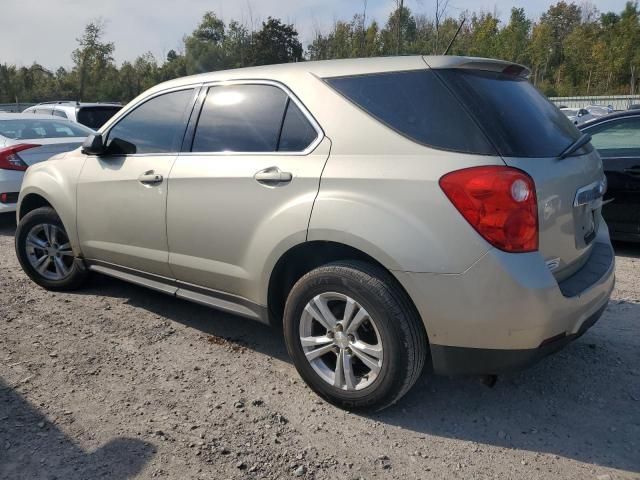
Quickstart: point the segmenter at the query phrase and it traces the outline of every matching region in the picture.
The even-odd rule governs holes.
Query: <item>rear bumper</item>
[[[446,375],[474,375],[501,374],[519,370],[531,366],[543,358],[561,349],[569,343],[582,335],[592,326],[596,323],[606,308],[604,304],[600,309],[584,321],[576,334],[563,335],[550,339],[537,348],[533,349],[506,350],[500,349],[482,349],[463,347],[456,347],[440,345],[431,345],[430,349],[433,363],[438,374]]]
[[[564,281],[558,282],[546,266],[545,259],[537,252],[525,254],[510,254],[493,249],[462,274],[442,274],[394,272],[413,300],[423,320],[429,338],[434,372],[444,374],[493,374],[525,367],[565,345],[582,334],[599,318],[606,307],[615,283],[615,258],[605,225],[601,225],[589,258],[580,270]]]
[[[24,174],[22,171],[0,170],[0,194],[5,193],[10,193],[19,192]],[[0,202],[0,213],[15,212],[17,204],[15,203],[4,203]]]

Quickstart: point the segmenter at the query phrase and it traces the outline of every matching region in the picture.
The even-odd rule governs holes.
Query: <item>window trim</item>
[[[313,152],[325,137],[324,131],[306,107],[287,86],[279,82],[273,80],[259,79],[239,79],[235,80],[214,81],[202,83],[201,92],[191,118],[187,132],[189,136],[183,143],[183,151],[179,153],[182,156],[219,156],[223,157],[238,156],[306,156]],[[316,137],[303,151],[285,151],[247,152],[191,152],[197,128],[203,109],[207,94],[212,87],[227,86],[231,85],[266,85],[278,88],[284,92],[288,97],[287,101],[293,101],[311,125],[316,132]],[[285,108],[281,122],[287,114]]]
[[[140,107],[150,101],[160,96],[184,90],[193,90],[192,98],[186,108],[184,116],[181,122],[182,134],[182,140],[178,141],[176,151],[172,152],[143,153],[125,154],[109,154],[99,155],[102,157],[111,157],[115,156],[134,157],[165,156],[176,156],[181,154],[184,143],[185,136],[187,133],[196,102],[199,98],[202,88],[202,84],[188,84],[167,89],[156,92],[142,99],[134,105],[127,109],[123,108],[113,117],[98,132],[102,134],[105,145],[113,128],[114,128],[123,120]]]

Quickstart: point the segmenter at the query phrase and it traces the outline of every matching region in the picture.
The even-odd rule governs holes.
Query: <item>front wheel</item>
[[[18,259],[24,271],[35,283],[49,290],[71,290],[79,288],[86,278],[87,272],[80,260],[76,259],[72,250],[68,236],[60,219],[55,210],[49,207],[43,207],[31,211],[20,220],[15,235],[15,246]]]
[[[301,278],[292,288],[285,307],[284,326],[287,348],[300,375],[313,390],[328,401],[340,407],[350,409],[382,409],[394,403],[406,393],[419,377],[427,356],[428,342],[421,320],[406,295],[387,272],[367,263],[354,261],[334,263],[315,269]]]

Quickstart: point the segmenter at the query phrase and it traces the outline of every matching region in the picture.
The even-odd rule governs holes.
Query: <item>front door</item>
[[[188,113],[194,99],[194,89],[186,89],[158,95],[136,107],[122,118],[106,134],[107,155],[88,157],[79,178],[77,192],[78,232],[81,248],[85,257],[158,275],[170,277],[166,224],[167,181],[183,139]]]
[[[222,292],[230,292],[254,301],[260,277],[273,252],[289,244],[304,242],[313,203],[318,191],[321,173],[329,154],[329,140],[322,136],[320,128],[286,89],[273,84],[244,82],[210,87],[202,107],[190,152],[180,154],[170,175],[167,219],[170,266],[177,280]]]

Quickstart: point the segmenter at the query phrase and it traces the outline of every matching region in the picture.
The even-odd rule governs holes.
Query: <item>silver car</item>
[[[527,81],[527,68],[502,61],[472,58],[415,56],[297,63],[209,73],[163,83],[138,96],[76,151],[28,169],[20,195],[15,248],[24,271],[41,287],[60,290],[79,288],[89,272],[101,273],[265,323],[282,325],[289,354],[303,379],[322,397],[344,408],[379,409],[396,402],[414,383],[426,365],[438,374],[497,374],[529,365],[584,333],[602,315],[614,285],[614,257],[601,209],[605,183],[601,160],[584,135]]]
[[[0,213],[11,212],[15,211],[24,172],[31,165],[46,160],[56,154],[76,149],[93,131],[83,126],[64,120],[37,115],[24,116],[20,114],[0,113]]]

